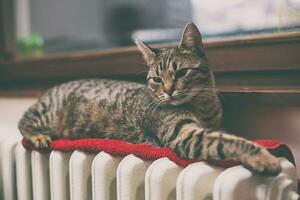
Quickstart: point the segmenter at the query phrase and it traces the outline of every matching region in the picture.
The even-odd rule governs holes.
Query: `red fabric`
[[[184,167],[196,161],[194,160],[185,160],[180,158],[169,148],[162,148],[158,147],[148,144],[133,144],[119,140],[107,139],[100,139],[89,138],[85,139],[71,140],[65,139],[61,139],[53,141],[50,145],[50,150],[69,151],[80,150],[90,152],[97,152],[104,151],[112,155],[119,156],[125,156],[131,154],[133,154],[145,160],[153,160],[158,159],[163,157],[167,157],[174,162],[183,167]],[[274,155],[279,157],[283,157],[287,158],[290,162],[295,163],[292,153],[288,146],[279,141],[273,140],[257,140],[253,142],[265,147]],[[213,164],[224,167],[230,167],[238,164],[239,163],[230,160],[222,161],[208,161]],[[29,149],[33,149],[32,145],[30,145],[24,138],[22,143],[25,148]]]

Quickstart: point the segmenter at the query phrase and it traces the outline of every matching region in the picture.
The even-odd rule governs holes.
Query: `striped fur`
[[[171,49],[152,49],[140,41],[136,42],[144,57],[149,69],[147,85],[123,81],[100,79],[79,80],[70,82],[54,87],[41,96],[38,101],[26,111],[19,123],[19,128],[24,137],[31,142],[38,148],[46,148],[53,138],[71,138],[71,139],[92,137],[97,138],[107,138],[120,139],[134,143],[148,142],[159,146],[170,147],[180,156],[187,159],[233,159],[241,162],[254,172],[267,175],[274,175],[280,173],[280,168],[278,160],[264,149],[242,138],[219,131],[222,117],[222,108],[216,92],[213,75],[210,70],[208,60],[206,56],[199,31],[193,24],[188,24],[183,33],[182,39],[178,47]]]

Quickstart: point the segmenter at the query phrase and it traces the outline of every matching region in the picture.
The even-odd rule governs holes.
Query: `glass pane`
[[[295,31],[299,30],[300,24],[300,0],[253,0],[249,1],[245,0],[230,0],[226,1],[220,0],[201,1],[197,0],[192,0],[193,14],[193,18],[196,24],[198,24],[203,33],[209,37],[220,37],[236,36],[250,34],[270,33],[288,31]]]
[[[298,31],[300,26],[300,0],[211,0],[207,1],[201,0],[50,0],[15,0],[16,20],[16,28],[18,40],[18,48],[21,55],[28,56],[41,55],[45,53],[55,53],[105,49],[115,47],[121,47],[133,45],[133,38],[137,38],[150,43],[158,43],[175,42],[179,40],[182,29],[186,23],[192,21],[196,23],[202,33],[204,38],[222,38],[255,34],[295,31]]]

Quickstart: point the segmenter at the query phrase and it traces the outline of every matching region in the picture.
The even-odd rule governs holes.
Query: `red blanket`
[[[133,154],[145,160],[153,160],[164,157],[167,157],[174,162],[183,167],[187,166],[191,163],[195,162],[195,160],[185,160],[180,158],[169,148],[161,148],[148,144],[133,144],[126,142],[118,140],[108,139],[102,139],[86,138],[88,139],[69,140],[65,139],[61,139],[53,141],[50,145],[50,150],[69,151],[80,150],[90,152],[98,152],[103,151],[112,155],[117,156],[125,156],[131,154]],[[278,157],[284,157],[294,164],[296,164],[292,153],[288,146],[279,141],[273,140],[257,140],[253,142],[265,147],[274,155]],[[208,161],[212,164],[224,167],[230,167],[238,164],[239,163],[230,160],[224,161]],[[26,149],[34,149],[25,139],[22,143]]]

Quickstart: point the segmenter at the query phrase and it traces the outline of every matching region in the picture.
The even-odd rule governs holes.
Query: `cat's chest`
[[[222,110],[221,105],[216,102],[213,104],[207,105],[203,105],[191,106],[189,109],[189,110],[198,120],[203,127],[208,128],[217,128],[221,125],[222,117]]]
[[[202,121],[203,116],[207,113],[209,113],[209,110],[202,108],[198,106],[198,107],[191,106],[189,109],[189,113],[190,112],[200,121]]]

